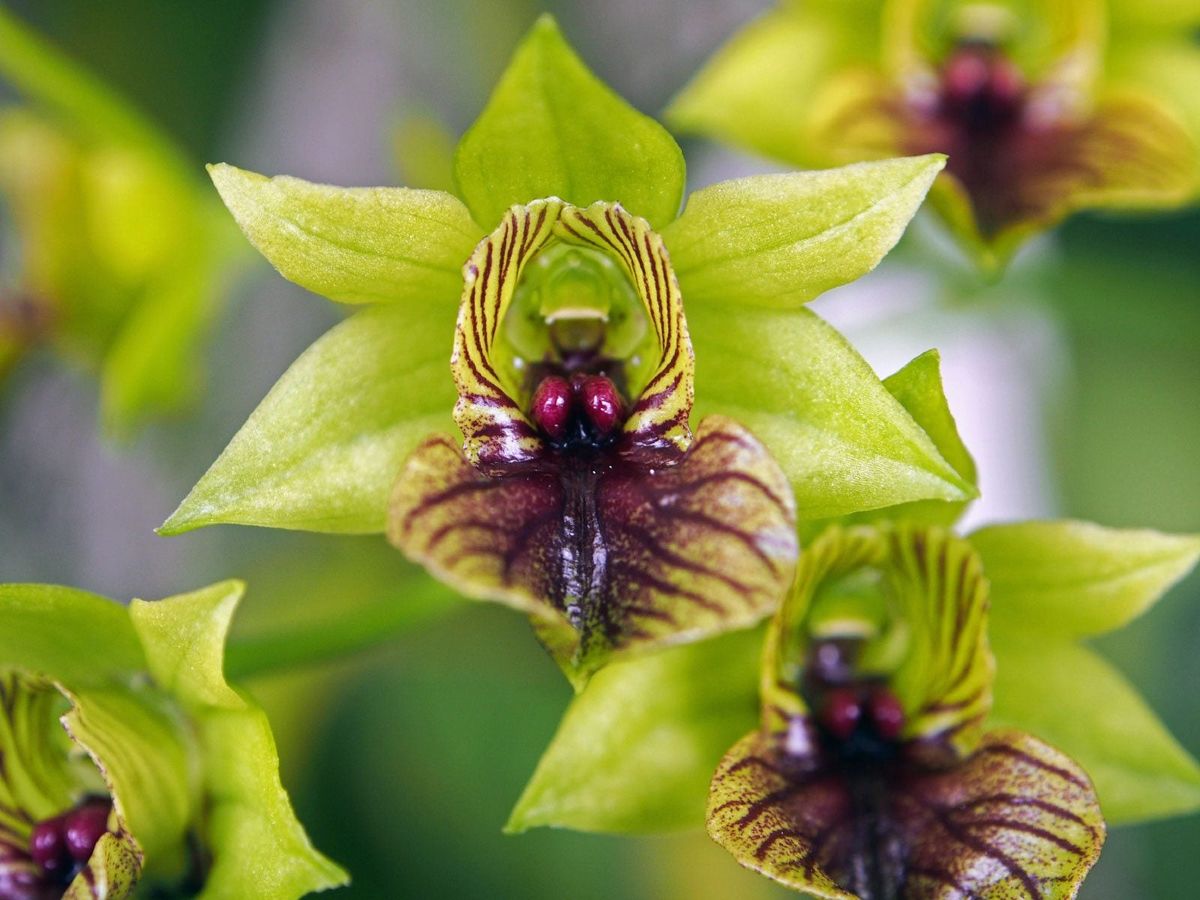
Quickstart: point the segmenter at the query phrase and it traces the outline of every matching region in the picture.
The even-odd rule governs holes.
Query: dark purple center
[[[901,702],[881,678],[862,676],[857,670],[857,660],[861,647],[858,641],[843,639],[817,640],[811,647],[801,690],[813,710],[821,751],[830,763],[856,766],[888,761],[895,758],[900,748],[900,735],[905,721]]]
[[[0,900],[41,900],[60,897],[64,889],[85,866],[99,840],[107,831],[107,822],[113,805],[108,798],[92,797],[64,813],[38,823],[32,828],[25,863],[0,846]]]
[[[600,449],[611,443],[624,419],[625,404],[615,383],[605,374],[590,374],[575,372],[568,376],[563,374],[545,374],[534,390],[530,406],[530,418],[551,445],[557,449]]]

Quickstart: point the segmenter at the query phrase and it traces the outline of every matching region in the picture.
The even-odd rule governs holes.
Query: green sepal
[[[1123,675],[1090,649],[1069,642],[1049,640],[1035,628],[1012,626],[991,629],[990,640],[997,665],[994,700],[990,723],[1016,727],[1042,738],[1078,762],[1094,782],[1105,818],[1112,824],[1128,823],[1188,813],[1200,808],[1200,766],[1178,743]]]
[[[758,707],[757,678],[763,628],[739,632],[613,664],[596,674],[583,692],[573,700],[504,828],[509,834],[544,826],[596,832],[645,832],[697,827],[704,822],[705,798],[713,770],[728,746],[756,723]]]
[[[944,459],[928,435],[888,391],[862,357],[833,328],[807,309],[783,311],[743,308],[734,315],[709,303],[688,308],[688,322],[696,352],[696,416],[720,412],[742,423],[764,443],[786,473],[795,492],[798,516],[805,522],[926,499],[959,502],[975,496],[977,491]]]
[[[160,530],[160,534],[177,534],[203,525],[235,523],[329,532],[366,533],[384,530],[389,492],[406,454],[431,432],[452,432],[451,412],[456,396],[448,365],[457,306],[449,302],[437,307],[414,309],[406,304],[363,310],[326,333],[295,361]]]
[[[188,594],[151,602],[134,600],[128,612],[145,649],[149,669],[156,681],[174,695],[194,719],[205,762],[204,785],[207,801],[206,838],[214,856],[201,897],[255,897],[284,900],[347,883],[347,874],[313,848],[295,815],[279,779],[279,759],[264,711],[229,685],[223,675],[224,646],[232,616],[244,590],[242,583],[228,580]]]
[[[965,482],[978,490],[977,471],[974,461],[958,433],[957,426],[946,399],[940,369],[940,355],[937,350],[929,350],[915,358],[895,373],[883,380],[884,385],[928,435],[941,454]],[[952,502],[929,500],[903,504],[850,517],[851,521],[868,521],[885,518],[891,520],[951,525],[959,519],[970,500]]]
[[[454,301],[462,291],[461,267],[482,235],[462,203],[446,192],[400,188],[344,188],[315,184],[287,176],[268,177],[225,164],[209,165],[210,175],[228,209],[251,242],[284,277],[318,294],[344,303],[395,303],[425,309]]]
[[[684,187],[685,170],[682,152],[660,124],[632,108],[591,73],[562,36],[552,16],[540,17],[518,48],[481,115],[463,137],[455,155],[455,177],[462,196],[479,224],[492,229],[509,207],[552,195],[582,208],[596,201],[616,202],[659,229],[676,216]]]
[[[684,213],[663,231],[690,313],[698,303],[727,307],[732,296],[744,304],[777,308],[797,307],[831,288],[853,281],[872,270],[900,238],[947,159],[941,153],[850,165],[823,171],[757,176],[723,182],[690,194]]]
[[[992,526],[974,532],[969,539],[983,559],[991,587],[992,619],[999,627],[1034,628],[1040,637],[1080,638],[1114,631],[1142,613],[1194,567],[1200,555],[1200,536],[1170,535],[1150,530],[1118,530],[1076,520],[1034,521]]]

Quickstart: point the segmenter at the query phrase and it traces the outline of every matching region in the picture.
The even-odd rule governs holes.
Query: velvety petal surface
[[[477,598],[500,600],[541,618],[559,638],[550,640],[565,669],[586,673],[600,666],[611,652],[675,643],[750,624],[768,614],[790,577],[796,549],[788,486],[759,443],[735,422],[714,416],[704,420],[688,452],[675,464],[651,470],[618,462],[602,472],[589,472],[588,504],[580,509],[569,501],[582,492],[565,486],[561,473],[531,465],[530,471],[491,479],[469,464],[450,438],[433,437],[411,456],[393,492],[390,539],[457,589]],[[586,528],[580,517],[593,519],[600,527]],[[591,542],[580,547],[581,535]]]
[[[709,833],[744,865],[797,890],[830,900],[882,900],[893,897],[951,900],[967,897],[1041,899],[1073,897],[1086,873],[1098,858],[1106,830],[1089,780],[1074,762],[1037,739],[1015,731],[990,732],[967,761],[946,771],[906,771],[870,787],[836,770],[797,771],[762,733],[750,733],[726,755],[715,776],[709,803]]]

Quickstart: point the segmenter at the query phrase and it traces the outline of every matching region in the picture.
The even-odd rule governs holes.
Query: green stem
[[[322,621],[265,634],[231,639],[226,649],[225,666],[227,677],[234,681],[309,667],[345,657],[379,645],[456,607],[444,591],[378,603],[351,611],[331,621]]]

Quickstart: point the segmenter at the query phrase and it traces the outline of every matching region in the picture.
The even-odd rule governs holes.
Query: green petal
[[[198,785],[192,777],[196,761],[187,736],[178,719],[178,711],[170,707],[161,695],[149,689],[89,688],[69,695],[74,707],[62,720],[72,739],[89,754],[106,781],[122,826],[128,829],[144,858],[148,875],[169,877],[182,875],[185,832],[194,815]]]
[[[684,186],[684,161],[678,146],[658,123],[633,109],[592,74],[565,41],[551,16],[541,17],[518,49],[481,115],[462,139],[455,158],[456,181],[477,222],[491,228],[510,206],[552,196],[583,207],[595,201],[617,202],[658,228],[675,218]]]
[[[950,463],[965,482],[977,488],[977,474],[974,461],[959,435],[945,395],[940,372],[940,356],[937,350],[930,350],[914,359],[894,374],[884,379],[883,384],[926,432],[944,458]],[[863,520],[878,518],[949,525],[956,521],[970,501],[946,502],[933,500],[911,503],[862,515]]]
[[[277,752],[265,713],[223,680],[224,645],[232,615],[244,589],[239,582],[225,582],[191,593],[151,602],[134,600],[129,613],[144,647],[152,675],[175,695],[195,719],[205,759],[204,786],[208,803],[206,837],[214,859],[201,897],[293,898],[348,882],[344,871],[313,849],[295,815],[279,779]]]
[[[325,334],[291,366],[160,531],[175,534],[208,524],[237,523],[332,532],[367,533],[384,529],[388,493],[406,455],[428,433],[451,430],[450,414],[455,395],[448,368],[456,307],[448,302],[442,308],[418,311],[402,306],[364,310]]]
[[[448,193],[400,188],[343,188],[314,184],[284,175],[270,178],[225,164],[209,166],[210,174],[227,207],[252,243],[284,277],[316,293],[344,303],[399,303],[427,308],[451,301],[461,291],[461,267],[481,236],[462,203]]]
[[[993,629],[991,641],[998,665],[991,721],[1027,730],[1049,742],[1079,762],[1094,782],[1105,817],[1115,825],[1187,813],[1200,808],[1200,767],[1178,743],[1125,678],[1098,655],[1081,646],[1044,639],[1027,628]]]
[[[594,677],[585,691],[573,700],[505,827],[509,833],[544,826],[599,832],[643,832],[695,827],[703,822],[705,798],[712,773],[724,750],[756,723],[758,660],[763,631],[757,628],[611,665]]]
[[[15,668],[50,679],[71,689],[107,684],[110,680],[144,669],[144,657],[125,610],[121,605],[104,597],[69,587],[35,584],[0,584],[0,666]]]
[[[1036,629],[1039,636],[1086,637],[1117,629],[1142,613],[1167,590],[1191,570],[1200,556],[1200,536],[1175,536],[1148,530],[1116,530],[1080,521],[1067,520],[1048,522],[1028,522],[988,527],[974,533],[968,538],[982,557],[991,587],[993,621],[998,625]]]
[[[851,165],[826,171],[758,176],[720,183],[693,193],[682,216],[663,231],[690,312],[698,303],[728,308],[731,301],[775,308],[798,306],[831,288],[854,280],[871,271],[896,243],[946,161],[941,154]]]
[[[672,103],[666,114],[669,123],[685,132],[706,134],[790,163],[807,165],[817,161],[807,138],[813,99],[832,73],[853,61],[864,61],[872,55],[878,39],[879,13],[873,4],[860,4],[852,12],[846,4],[804,3],[767,13],[733,37],[709,62]]]
[[[707,303],[688,308],[689,327],[696,350],[696,415],[721,412],[743,423],[764,443],[791,480],[800,519],[809,521],[920,500],[962,501],[978,493],[940,454],[933,442],[841,335],[809,310],[780,312],[745,308],[733,314]]]

